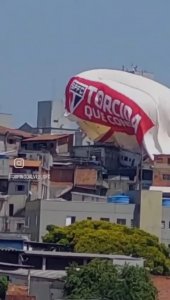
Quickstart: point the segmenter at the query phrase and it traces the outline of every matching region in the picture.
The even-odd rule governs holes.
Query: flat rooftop
[[[137,258],[129,256],[123,255],[104,254],[86,253],[67,252],[63,252],[47,251],[40,251],[35,250],[31,251],[25,251],[23,252],[27,255],[40,256],[45,256],[62,257],[69,257],[86,258],[97,258],[106,259],[119,260],[140,261],[144,259],[142,258]]]
[[[59,279],[60,279],[65,276],[66,276],[66,271],[50,270],[44,270],[46,271],[40,270],[31,270],[30,273],[31,277],[37,278],[48,279],[54,280]],[[0,268],[0,274],[3,275],[14,275],[26,277],[28,276],[28,270],[24,269],[20,268],[22,269],[12,270],[1,270]]]

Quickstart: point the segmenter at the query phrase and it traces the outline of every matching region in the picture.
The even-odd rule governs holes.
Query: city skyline
[[[166,85],[170,85],[170,77],[169,73],[170,65],[168,58],[170,46],[169,31],[169,13],[170,3],[163,4],[158,1],[151,0],[138,3],[134,0],[127,1],[101,0],[88,0],[84,1],[70,0],[53,0],[47,1],[43,0],[29,1],[17,0],[13,1],[0,1],[0,40],[1,44],[0,53],[0,95],[1,101],[0,106],[1,112],[14,114],[16,128],[26,122],[36,126],[36,114],[37,102],[42,100],[61,99],[64,94],[65,85],[71,76],[85,70],[97,68],[121,68],[123,64],[128,67],[133,63],[155,75],[155,79]]]

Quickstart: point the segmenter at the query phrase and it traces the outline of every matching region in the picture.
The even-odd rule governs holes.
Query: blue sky
[[[27,121],[36,126],[37,100],[61,99],[64,93],[65,85],[71,76],[84,70],[96,68],[120,68],[123,64],[128,66],[133,63],[144,69],[154,73],[156,79],[170,86],[170,20],[169,16],[170,8],[170,0],[148,0],[138,1],[134,0],[10,0],[0,0],[0,111],[14,113],[16,127]]]

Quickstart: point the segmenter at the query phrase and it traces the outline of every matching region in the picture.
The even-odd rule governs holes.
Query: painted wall
[[[162,211],[162,193],[158,191],[142,191],[141,197],[140,210],[140,228],[158,237],[161,242],[161,231]]]

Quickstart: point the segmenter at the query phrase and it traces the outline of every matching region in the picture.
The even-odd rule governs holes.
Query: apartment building
[[[119,224],[126,225],[129,227],[138,227],[157,236],[160,241],[164,242],[161,233],[161,228],[162,214],[162,196],[161,192],[153,191],[142,191],[141,194],[137,191],[133,191],[129,193],[130,199],[129,204],[113,203],[108,203],[107,198],[103,196],[84,194],[82,199],[82,193],[73,193],[72,197],[72,201],[64,201],[63,199],[45,200],[38,200],[26,203],[26,221],[27,233],[30,233],[33,241],[41,241],[42,237],[46,232],[47,225],[53,224],[59,226],[64,226],[85,219],[100,220],[104,220]],[[167,239],[165,244],[170,243],[170,234],[169,236],[169,242]]]
[[[35,137],[28,138],[22,141],[22,142],[21,146],[22,150],[34,151],[38,151],[45,150],[50,152],[53,156],[61,154],[67,154],[71,151],[73,144],[73,135],[71,134],[43,134]]]
[[[0,152],[7,151],[11,151],[11,155],[13,156],[16,155],[17,157],[20,146],[22,139],[31,138],[32,136],[32,134],[20,130],[8,128],[6,127],[0,126]]]

